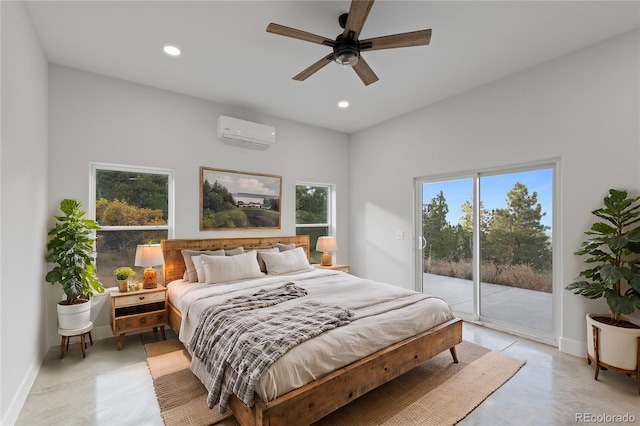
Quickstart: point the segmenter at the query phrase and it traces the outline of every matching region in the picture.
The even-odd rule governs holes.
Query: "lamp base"
[[[324,252],[321,258],[321,266],[332,266],[332,259],[331,255],[327,252]]]
[[[151,268],[148,268],[144,270],[143,284],[143,288],[146,289],[152,289],[157,288],[157,274],[155,269]]]

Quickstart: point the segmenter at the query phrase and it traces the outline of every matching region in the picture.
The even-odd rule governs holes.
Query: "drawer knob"
[[[144,300],[145,296],[139,296],[139,300]]]

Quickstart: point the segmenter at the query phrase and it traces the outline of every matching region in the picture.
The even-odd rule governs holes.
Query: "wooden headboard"
[[[276,243],[287,244],[295,243],[299,247],[303,247],[308,259],[310,254],[310,240],[308,235],[299,235],[297,236],[271,237],[241,238],[192,239],[180,239],[162,240],[161,243],[164,259],[163,274],[163,281],[165,285],[177,279],[182,279],[186,268],[181,250],[186,249],[202,251],[202,250],[208,250],[231,249],[242,246],[245,250],[262,249],[266,249],[274,247]]]

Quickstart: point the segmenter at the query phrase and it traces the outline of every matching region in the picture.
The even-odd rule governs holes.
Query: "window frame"
[[[96,221],[97,171],[104,171],[126,172],[135,173],[140,173],[166,176],[167,180],[167,225],[150,225],[118,226],[100,225],[100,229],[96,232],[127,231],[159,231],[166,230],[167,239],[174,239],[175,219],[175,184],[174,171],[169,169],[115,164],[92,162],[90,164],[90,181],[89,190],[88,217]],[[100,254],[96,252],[96,265]],[[104,287],[111,287],[108,284]],[[94,242],[94,247],[98,244]]]
[[[100,225],[100,231],[143,230],[167,230],[167,238],[174,238],[175,218],[175,209],[174,195],[175,191],[174,184],[174,171],[170,169],[156,168],[140,166],[134,166],[105,163],[98,163],[92,162],[90,165],[90,188],[89,205],[89,217],[96,221],[96,186],[97,182],[96,173],[99,170],[115,171],[163,175],[167,175],[167,188],[168,192],[167,197],[167,225],[161,225],[145,226],[141,225],[133,226],[116,226]]]
[[[304,224],[297,224],[297,206],[295,212],[295,222],[296,234],[298,234],[298,229],[309,228],[316,228],[327,227],[327,236],[337,237],[336,226],[336,186],[335,184],[304,181],[295,181],[296,191],[297,195],[297,187],[303,186],[307,187],[326,188],[327,192],[327,222],[322,223]],[[314,246],[309,248],[311,252],[316,251]],[[334,257],[336,253],[332,253],[332,257]],[[297,196],[296,198],[296,206],[297,204]]]

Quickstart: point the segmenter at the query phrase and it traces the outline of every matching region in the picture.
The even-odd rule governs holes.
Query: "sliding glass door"
[[[523,168],[486,171],[443,177],[416,179],[416,227],[418,231],[416,258],[418,285],[422,291],[446,299],[458,316],[469,320],[489,322],[510,330],[519,330],[546,337],[553,336],[552,247],[552,223],[554,176],[554,163]]]
[[[421,183],[420,190],[423,201],[421,205],[421,224],[422,234],[420,238],[422,253],[420,261],[422,285],[422,292],[429,294],[433,294],[443,298],[457,311],[472,315],[474,311],[473,301],[474,293],[473,289],[472,244],[473,229],[471,205],[470,201],[473,193],[473,178],[467,177],[458,179]]]

